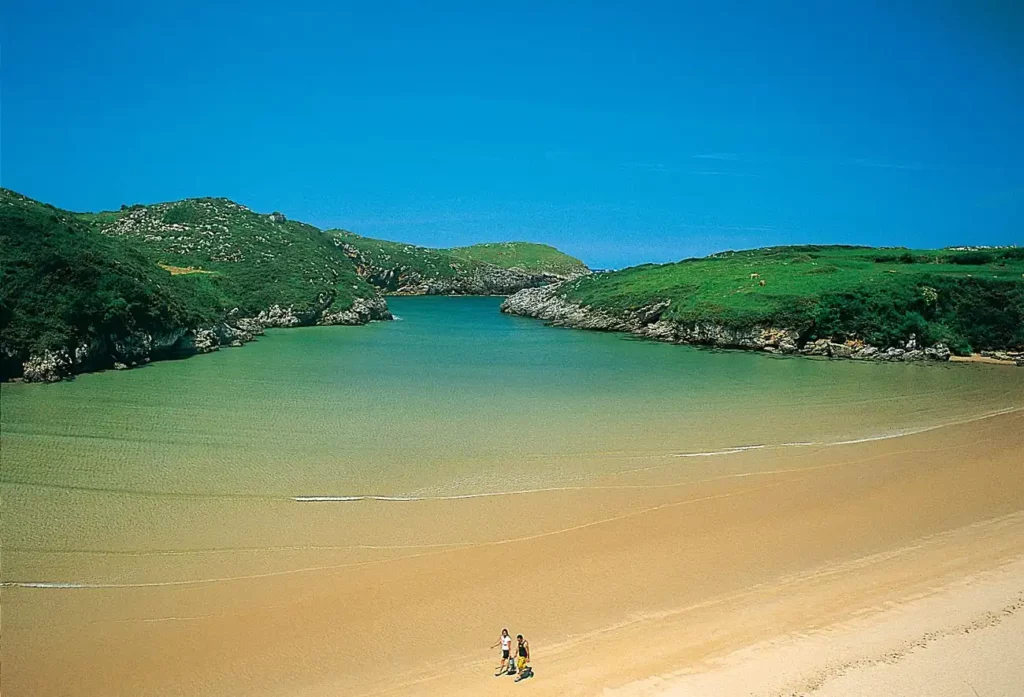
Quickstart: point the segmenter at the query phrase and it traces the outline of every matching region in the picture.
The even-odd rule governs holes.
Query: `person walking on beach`
[[[532,670],[529,666],[530,658],[530,653],[529,644],[520,633],[517,637],[518,646],[517,651],[518,655],[516,659],[516,664],[519,674],[516,679],[517,682],[521,680],[532,676]]]
[[[500,666],[496,675],[503,675],[507,670],[512,668],[512,660],[510,655],[511,643],[512,640],[507,628],[501,631],[499,642],[491,646],[492,649],[501,646],[502,652],[502,656]]]

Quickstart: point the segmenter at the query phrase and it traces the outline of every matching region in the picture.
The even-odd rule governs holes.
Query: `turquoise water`
[[[500,298],[433,298],[390,298],[397,321],[366,326],[273,330],[252,345],[180,361],[155,363],[138,370],[93,374],[55,385],[3,385],[2,390],[2,482],[55,488],[238,497],[459,495],[575,482],[642,466],[644,459],[751,445],[833,441],[879,436],[958,420],[1024,404],[1024,371],[985,365],[897,365],[788,358],[733,351],[713,351],[641,341],[628,336],[550,328],[537,321],[499,314]],[[689,467],[695,461],[680,457],[672,466]]]

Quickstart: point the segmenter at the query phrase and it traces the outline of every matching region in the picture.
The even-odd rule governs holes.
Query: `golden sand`
[[[1024,586],[1024,412],[1019,411],[908,436],[845,445],[737,452],[681,468],[669,458],[604,480],[594,487],[467,499],[353,503],[237,502],[193,519],[196,530],[240,530],[236,547],[205,546],[200,533],[189,553],[87,554],[68,554],[67,569],[111,587],[66,589],[9,587],[3,589],[3,691],[5,696],[180,694],[229,695],[641,695],[856,694],[858,680],[892,680],[877,671],[922,671],[951,652],[999,664],[997,646],[1020,633],[1019,595]],[[536,676],[519,684],[493,675],[498,653],[489,649],[503,626],[530,639]],[[319,532],[321,544],[295,549],[257,544],[279,530],[298,526]],[[54,574],[56,561],[21,552],[19,568]],[[942,695],[942,673],[924,677],[927,694]],[[1005,666],[993,688],[1014,680],[1020,665]],[[958,628],[973,626],[975,636],[950,647]],[[984,624],[988,612],[1007,614],[1003,622]]]

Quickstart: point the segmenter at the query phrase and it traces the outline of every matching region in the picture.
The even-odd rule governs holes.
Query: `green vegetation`
[[[370,297],[376,291],[357,275],[350,261],[338,252],[329,237],[313,226],[286,220],[278,214],[262,215],[224,198],[200,198],[171,203],[129,207],[120,211],[79,216],[97,232],[129,241],[154,264],[213,272],[209,274],[188,275],[194,283],[207,283],[216,295],[216,310],[224,313],[236,307],[243,316],[251,316],[272,305],[293,306],[297,312],[310,308],[321,297],[332,297],[334,309],[348,309],[356,297]]]
[[[396,269],[401,268],[413,271],[424,277],[443,279],[454,279],[484,265],[479,262],[458,258],[443,250],[421,247],[413,245],[365,237],[343,230],[330,230],[326,233],[332,236],[349,257],[366,269],[366,275],[372,275],[368,269]],[[397,286],[391,287],[385,284],[385,290],[395,290]]]
[[[707,321],[732,326],[768,325],[798,329],[805,338],[858,338],[876,346],[890,346],[915,334],[927,344],[943,340],[957,353],[1024,345],[1024,256],[1019,248],[959,251],[885,249],[833,246],[798,246],[730,252],[663,265],[646,265],[579,278],[561,286],[562,295],[581,304],[619,313],[670,300],[663,318],[688,323]]]
[[[0,360],[0,379],[19,374],[22,362],[45,351],[61,351],[72,357],[82,345],[115,343],[134,333],[159,334],[210,326],[231,317],[252,317],[277,304],[299,315],[329,303],[331,313],[351,308],[355,299],[376,296],[378,286],[391,291],[410,280],[427,281],[455,292],[493,292],[497,282],[481,282],[503,266],[527,266],[532,270],[582,267],[582,263],[541,244],[480,245],[459,250],[437,250],[367,238],[341,231],[324,232],[275,212],[266,216],[224,198],[199,198],[149,205],[122,205],[120,210],[95,213],[71,213],[0,188]],[[515,284],[524,279],[513,274],[500,282]],[[476,255],[493,257],[495,261],[476,259]]]
[[[273,305],[292,306],[297,313],[311,308],[322,298],[333,298],[332,310],[348,309],[356,297],[372,297],[377,291],[357,275],[353,265],[322,232],[311,226],[257,214],[226,199],[196,199],[148,206],[136,205],[118,211],[93,214],[72,214],[2,188],[0,192],[0,329],[2,333],[0,378],[18,374],[22,360],[46,350],[64,350],[73,356],[75,347],[98,340],[117,339],[139,331],[151,334],[212,325],[237,308],[239,317],[253,316]]]
[[[213,287],[181,277],[174,277],[154,265],[146,255],[124,240],[98,235],[76,216],[4,189],[0,191],[0,329],[2,333],[3,375],[18,371],[9,363],[20,363],[28,354],[50,349],[74,347],[99,334],[124,335],[134,330],[154,332],[170,327],[195,325],[215,319]]]
[[[546,245],[519,242],[483,244],[451,249],[437,249],[364,237],[348,231],[330,229],[329,233],[349,258],[355,262],[362,276],[388,292],[396,292],[406,284],[426,281],[456,287],[470,279],[502,269],[520,272],[524,276],[555,276],[561,278],[588,272],[583,262]]]
[[[530,273],[545,274],[567,277],[587,273],[588,269],[583,262],[562,252],[555,248],[547,245],[524,242],[505,242],[503,243],[486,243],[443,250],[458,258],[489,263],[505,268],[516,268]]]

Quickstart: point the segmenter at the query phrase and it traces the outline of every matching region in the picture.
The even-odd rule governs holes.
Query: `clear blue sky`
[[[924,246],[1024,243],[1024,2],[706,2],[538,3],[230,2],[34,2],[4,3],[2,34],[2,185],[67,209],[94,210],[194,196],[227,196],[260,211],[277,211],[319,225],[437,247],[517,238],[552,243],[600,268],[675,259],[731,248],[802,242]]]

